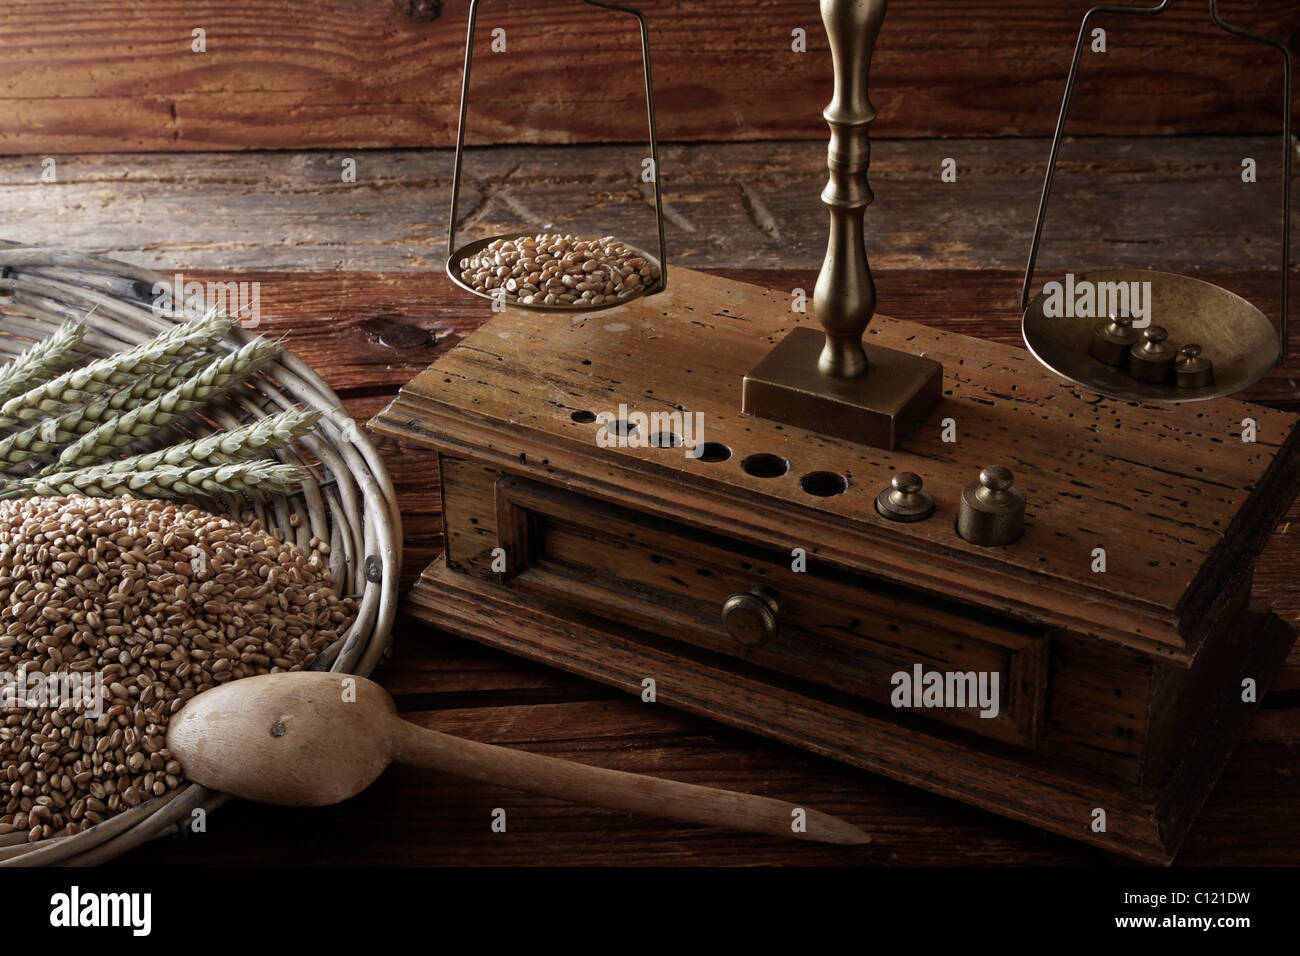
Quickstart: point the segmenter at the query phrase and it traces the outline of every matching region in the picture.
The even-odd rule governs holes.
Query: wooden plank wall
[[[437,9],[436,0],[232,0],[196,4],[187,0],[103,0],[97,3],[6,0],[0,22],[0,150],[12,153],[398,147],[440,147],[453,142],[468,0],[446,0],[441,17],[421,21],[408,11]],[[881,113],[875,134],[884,138],[1046,135],[1052,128],[1078,23],[1093,0],[896,0],[889,13],[873,75],[873,98]],[[676,141],[825,138],[818,107],[829,98],[829,58],[815,0],[643,0],[652,35],[661,136]],[[483,143],[636,141],[645,137],[636,38],[631,18],[564,0],[484,0],[474,90],[474,139]],[[1274,131],[1280,123],[1281,58],[1276,52],[1223,36],[1211,26],[1206,2],[1182,1],[1159,19],[1109,18],[1108,53],[1087,56],[1073,132],[1237,133]],[[1300,44],[1300,0],[1222,0],[1225,17],[1296,47]],[[491,53],[492,30],[505,28],[506,52]],[[792,51],[792,30],[806,30],[807,53]],[[204,30],[206,52],[192,52],[194,30]]]

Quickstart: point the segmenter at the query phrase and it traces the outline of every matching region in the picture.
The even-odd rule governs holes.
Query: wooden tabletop
[[[785,798],[843,816],[870,832],[874,842],[863,849],[837,849],[637,818],[398,767],[353,801],[325,809],[280,809],[234,801],[208,817],[208,833],[161,839],[127,854],[124,864],[997,864],[1096,864],[1106,858],[1096,849],[692,716],[632,700],[608,688],[399,621],[393,656],[376,674],[410,720],[438,729],[598,765]],[[359,422],[369,421],[407,381],[487,318],[487,303],[467,297],[440,275],[451,163],[448,151],[79,155],[58,156],[58,182],[41,183],[41,156],[0,156],[0,208],[5,238],[108,254],[170,274],[260,281],[262,328],[319,370]],[[1269,173],[1275,138],[1110,138],[1067,145],[1038,275],[1105,266],[1162,268],[1219,280],[1274,316],[1277,302],[1277,175]],[[884,313],[1019,346],[1019,287],[1048,146],[1042,139],[880,141],[874,144],[869,246]],[[787,291],[812,288],[824,244],[824,142],[667,146],[663,153],[670,261]],[[1180,864],[1292,864],[1300,857],[1300,652],[1293,653],[1183,846]],[[650,228],[648,190],[627,185],[619,146],[479,149],[470,154],[464,206],[471,232],[504,231],[559,219],[567,229],[642,239]],[[380,442],[402,502],[407,583],[441,550],[438,481],[432,455]],[[1292,507],[1257,566],[1256,595],[1292,624],[1300,621],[1300,507]],[[1242,396],[1300,412],[1295,361]],[[1260,158],[1259,188],[1242,187],[1241,156]],[[957,160],[958,182],[939,183],[940,163]],[[340,163],[357,159],[357,182],[340,182]],[[489,828],[495,807],[507,810],[506,833]]]

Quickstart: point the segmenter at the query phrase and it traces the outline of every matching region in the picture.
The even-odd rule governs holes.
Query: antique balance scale
[[[830,241],[812,302],[820,331],[779,292],[676,268],[662,280],[629,302],[560,316],[513,302],[412,382],[374,424],[382,433],[439,452],[447,553],[425,571],[410,595],[409,611],[441,629],[637,693],[653,679],[658,700],[1145,861],[1169,862],[1295,639],[1293,629],[1251,599],[1252,564],[1300,488],[1298,416],[1221,397],[1248,385],[1286,354],[1266,317],[1230,292],[1188,278],[1143,272],[1168,338],[1161,342],[1119,313],[1101,323],[1043,319],[1043,297],[1028,305],[1024,326],[1029,352],[878,315],[863,239],[871,120],[866,79],[886,0],[821,0],[835,65],[835,95],[828,108]],[[670,437],[650,447],[597,442],[612,408],[703,415],[705,442],[686,450]],[[974,699],[898,707],[899,674],[997,678],[997,714]],[[639,17],[653,151],[655,133],[646,23],[634,9],[588,0]],[[476,7],[472,2],[456,166],[458,191]],[[456,248],[454,199],[447,272],[490,240]],[[1070,101],[1068,88],[1049,169],[1053,168]],[[1254,420],[1256,441],[1241,441],[1244,419]],[[946,419],[955,422],[957,441],[943,441]]]

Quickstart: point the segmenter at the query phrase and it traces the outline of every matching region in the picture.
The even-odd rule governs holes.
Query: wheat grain
[[[461,259],[459,266],[461,280],[482,294],[539,306],[597,306],[609,304],[641,294],[659,281],[662,270],[635,250],[610,236],[589,239],[569,234],[546,233],[497,239],[472,256]]]
[[[355,601],[337,598],[324,556],[330,550],[313,539],[311,552],[266,533],[259,525],[210,515],[195,507],[155,501],[97,500],[75,497],[0,503],[0,676],[6,677],[6,707],[0,711],[0,834],[26,833],[30,841],[74,834],[154,797],[163,797],[184,784],[181,766],[165,746],[168,719],[190,698],[216,685],[255,674],[301,670],[344,634],[356,612]],[[33,697],[32,687],[62,686],[63,694]]]

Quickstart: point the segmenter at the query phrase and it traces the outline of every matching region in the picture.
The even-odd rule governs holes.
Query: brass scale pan
[[[1214,364],[1214,384],[1196,388],[1181,388],[1174,384],[1148,384],[1131,377],[1125,369],[1111,366],[1092,357],[1088,348],[1097,318],[1048,317],[1045,313],[1046,291],[1029,302],[1029,293],[1057,161],[1082,54],[1092,19],[1099,14],[1154,16],[1168,9],[1172,0],[1166,0],[1151,8],[1100,6],[1090,9],[1083,19],[1059,115],[1021,296],[1022,330],[1027,347],[1038,360],[1064,378],[1108,397],[1140,402],[1163,403],[1205,400],[1232,394],[1252,385],[1288,356],[1292,66],[1292,55],[1284,44],[1223,22],[1217,0],[1210,0],[1211,15],[1216,25],[1226,32],[1279,50],[1285,58],[1285,106],[1282,151],[1284,174],[1281,319],[1279,332],[1258,308],[1226,289],[1186,276],[1143,270],[1098,270],[1079,276],[1077,282],[1150,282],[1150,315],[1153,323],[1166,329],[1175,352],[1180,345],[1196,343]]]

